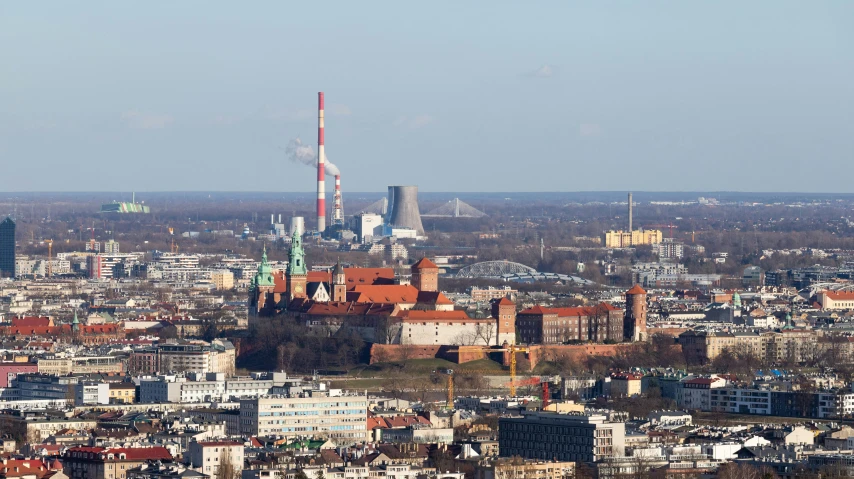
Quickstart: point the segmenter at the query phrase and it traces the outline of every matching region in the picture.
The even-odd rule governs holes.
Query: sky
[[[854,192],[854,1],[568,1],[291,2],[143,1],[0,1],[0,191],[314,191],[315,171],[289,160],[285,150],[292,139],[315,145],[317,92],[326,94],[326,155],[341,169],[343,191],[382,191],[390,184],[417,184],[422,191],[765,191]]]

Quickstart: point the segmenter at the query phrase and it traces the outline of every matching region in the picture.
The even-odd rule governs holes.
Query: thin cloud
[[[174,122],[172,115],[143,112],[136,110],[129,110],[121,113],[121,119],[128,127],[136,129],[162,129]]]
[[[549,78],[555,76],[557,73],[557,68],[554,66],[549,64],[545,64],[540,67],[532,72],[531,71],[529,76],[540,78]]]
[[[434,122],[435,118],[427,114],[420,114],[412,117],[401,116],[396,119],[393,124],[396,127],[407,128],[412,130],[422,128]]]

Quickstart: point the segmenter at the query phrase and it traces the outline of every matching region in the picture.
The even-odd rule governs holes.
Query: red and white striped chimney
[[[324,136],[324,92],[318,92],[318,149],[317,172],[317,229],[319,233],[325,231],[326,224],[325,201],[325,159]]]

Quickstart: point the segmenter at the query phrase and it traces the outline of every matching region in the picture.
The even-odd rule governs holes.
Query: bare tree
[[[223,448],[220,458],[220,463],[215,474],[215,479],[240,479],[243,464],[237,465],[233,463],[229,448]]]

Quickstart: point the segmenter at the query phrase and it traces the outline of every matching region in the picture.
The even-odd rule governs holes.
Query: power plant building
[[[383,223],[382,216],[378,214],[368,213],[364,213],[356,216],[356,232],[361,243],[366,243],[371,241],[375,237],[383,236]]]
[[[417,199],[418,190],[418,186],[388,186],[389,211],[386,223],[390,226],[395,227],[402,227],[414,229],[418,236],[424,236],[424,231]]]

